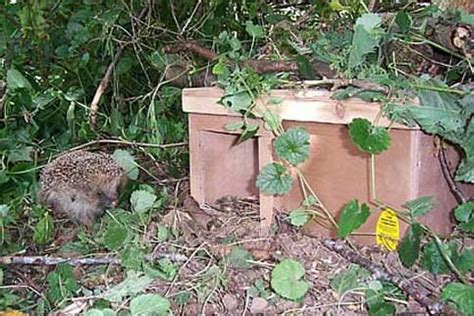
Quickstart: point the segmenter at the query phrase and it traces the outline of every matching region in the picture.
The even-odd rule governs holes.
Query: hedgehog
[[[82,150],[77,150],[62,155],[48,164],[42,172],[40,178],[40,190],[38,194],[39,203],[48,207],[55,212],[64,214],[72,220],[89,228],[106,209],[116,207],[120,193],[126,182],[126,177],[124,171],[116,162],[111,155],[100,152],[95,153]]]

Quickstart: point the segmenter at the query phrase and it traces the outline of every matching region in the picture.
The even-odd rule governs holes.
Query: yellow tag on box
[[[392,209],[386,209],[380,213],[376,226],[376,241],[377,245],[383,245],[387,250],[392,251],[396,250],[399,241],[400,233],[400,229],[399,220],[396,214]]]

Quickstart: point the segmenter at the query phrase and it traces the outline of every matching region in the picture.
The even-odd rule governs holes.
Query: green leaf
[[[117,303],[121,303],[125,297],[129,296],[133,296],[138,294],[144,291],[148,285],[152,283],[153,279],[147,276],[131,270],[127,271],[127,276],[125,280],[106,291],[103,295],[103,298],[109,301]]]
[[[241,91],[243,92],[239,92],[232,94],[227,95],[222,98],[220,102],[225,106],[229,108],[233,111],[235,112],[246,111],[253,105],[253,100],[249,93],[245,91]]]
[[[33,151],[33,147],[27,146],[23,147],[11,150],[8,155],[8,161],[11,163],[21,162],[22,161],[31,162],[33,161],[31,157],[31,155]]]
[[[57,302],[66,298],[73,296],[80,288],[73,276],[73,269],[71,265],[65,264],[61,264],[56,267],[56,269],[48,275],[47,279],[49,296],[52,301]]]
[[[167,241],[170,237],[170,231],[168,227],[162,224],[160,224],[158,225],[157,238],[161,241]]]
[[[474,270],[474,249],[466,249],[462,251],[462,252],[454,263],[457,268],[458,268],[460,272],[465,273],[466,273],[470,272]]]
[[[230,254],[226,257],[228,261],[230,266],[235,268],[248,269],[252,267],[252,263],[248,262],[254,260],[253,256],[245,249],[241,247],[233,247]]]
[[[474,183],[474,156],[470,157],[468,157],[462,160],[456,171],[455,179],[453,180],[460,182]]]
[[[447,285],[442,289],[440,297],[442,302],[447,303],[454,308],[460,312],[466,315],[474,315],[474,287],[471,285],[467,285],[455,282],[454,282]]]
[[[340,295],[342,295],[348,291],[360,287],[361,285],[359,280],[360,280],[369,276],[369,272],[365,269],[357,265],[352,264],[345,272],[339,273],[331,280],[330,284],[333,289]]]
[[[389,135],[386,129],[381,127],[376,127],[371,124],[371,122],[366,119],[356,118],[349,125],[349,133],[353,143],[357,146],[359,150],[372,154],[378,154],[388,149],[390,145],[391,140]]]
[[[410,30],[412,23],[412,19],[410,15],[405,11],[399,11],[396,16],[395,19],[395,21],[399,27],[400,28],[400,32],[405,33],[406,33]]]
[[[424,215],[428,213],[433,208],[434,204],[431,196],[425,196],[407,202],[402,206],[410,210],[411,217],[416,217]]]
[[[242,121],[237,122],[229,123],[225,124],[224,129],[227,131],[235,131],[243,129],[244,125],[244,122]]]
[[[303,209],[297,209],[292,211],[289,215],[290,221],[292,225],[297,226],[302,226],[308,222],[311,217],[311,211],[310,211]]]
[[[17,70],[12,68],[7,71],[7,76],[6,80],[7,84],[7,88],[13,91],[15,90],[24,88],[31,91],[32,87],[28,80],[22,75],[20,71]]]
[[[282,121],[281,117],[278,114],[271,111],[265,111],[262,116],[265,123],[264,125],[265,129],[275,133],[276,132],[280,129]]]
[[[296,58],[296,62],[298,67],[298,69],[303,78],[303,79],[308,80],[314,79],[316,77],[313,69],[311,64],[308,59],[304,56],[299,54]]]
[[[136,297],[130,302],[130,311],[132,316],[152,315],[163,314],[167,313],[170,309],[171,305],[169,300],[157,294],[143,294]]]
[[[116,316],[116,314],[113,310],[108,308],[104,309],[100,309],[95,308],[91,309],[90,309],[85,312],[84,316]]]
[[[5,218],[7,216],[10,209],[10,206],[6,204],[0,204],[0,219]]]
[[[259,124],[246,124],[243,131],[238,140],[238,143],[241,143],[255,136],[257,133],[259,129]]]
[[[166,281],[171,281],[175,278],[178,271],[177,265],[172,262],[168,259],[167,258],[163,258],[158,261],[157,265],[151,266],[147,264],[144,265],[146,274],[154,278],[160,278]]]
[[[124,244],[127,239],[128,235],[128,229],[123,224],[112,221],[107,225],[107,229],[104,235],[104,243],[108,250],[116,250],[120,248]]]
[[[365,60],[366,55],[373,53],[378,45],[378,39],[374,31],[379,28],[379,26],[381,23],[381,18],[376,14],[364,14],[356,20],[355,31],[349,57],[349,67],[352,68],[356,67],[362,64]]]
[[[286,168],[280,164],[276,163],[271,163],[262,168],[257,178],[256,184],[259,189],[265,194],[278,195],[283,195],[289,192],[291,188],[293,181]]]
[[[158,197],[154,194],[144,190],[137,190],[132,193],[132,194],[130,198],[130,201],[132,208],[135,212],[142,213],[147,211],[151,209],[153,206],[157,198]]]
[[[245,28],[247,33],[254,38],[263,38],[264,36],[264,32],[262,27],[258,25],[254,25],[252,21],[246,21],[246,28]]]
[[[135,244],[130,244],[122,250],[120,254],[120,261],[122,266],[129,269],[137,271],[141,270],[144,262],[144,252]]]
[[[318,204],[318,202],[315,196],[313,195],[308,195],[301,204],[306,207],[314,206]]]
[[[139,170],[135,161],[135,158],[127,151],[122,149],[118,149],[114,151],[113,156],[114,159],[120,167],[124,170],[128,177],[132,180],[137,180],[139,175]]]
[[[398,251],[399,257],[404,266],[409,268],[415,263],[419,256],[419,252],[420,248],[421,238],[423,231],[422,227],[418,223],[414,223],[410,225],[405,236],[399,246]]]
[[[51,240],[53,238],[54,234],[54,225],[53,220],[49,213],[45,213],[41,220],[36,224],[33,239],[37,244],[44,244]]]
[[[280,295],[285,298],[295,301],[301,299],[305,295],[309,288],[309,284],[306,282],[301,280],[305,273],[304,267],[297,261],[289,259],[286,259],[276,265],[271,274],[271,285],[274,290]]]
[[[309,154],[309,133],[303,128],[297,127],[299,128],[291,128],[286,131],[276,138],[274,145],[275,150],[279,158],[287,161],[293,165],[296,165],[303,162],[308,158]]]
[[[460,228],[464,231],[470,233],[474,232],[474,202],[470,201],[457,206],[454,210],[454,215],[456,219],[460,222],[459,227]]]
[[[343,209],[340,218],[338,235],[341,239],[346,237],[355,230],[359,228],[363,224],[364,224],[370,215],[370,210],[368,206],[364,202],[360,207],[358,200],[354,199],[346,204]]]
[[[430,240],[423,249],[421,262],[421,266],[425,269],[429,271],[434,274],[441,274],[446,273],[450,271],[442,255],[438,246],[434,240]],[[454,263],[457,259],[457,245],[453,242],[440,244],[444,252]]]
[[[474,201],[469,201],[471,202],[466,202],[457,206],[454,210],[454,215],[457,221],[465,223],[469,221],[472,217],[472,215],[474,212]]]

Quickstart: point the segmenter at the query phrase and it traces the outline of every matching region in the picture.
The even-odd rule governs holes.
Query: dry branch
[[[445,150],[441,145],[439,152],[438,157],[441,167],[443,175],[452,193],[456,199],[459,203],[464,203],[468,201],[466,197],[456,184],[450,172],[445,152]]]
[[[109,65],[105,74],[97,88],[90,106],[90,124],[93,129],[95,129],[97,125],[97,115],[99,108],[99,102],[102,95],[108,86],[111,77],[114,69],[121,56],[126,45],[123,45],[118,48],[113,60]],[[143,8],[138,17],[139,20],[143,18],[148,11],[149,7]]]
[[[100,265],[109,264],[116,265],[120,264],[120,259],[114,256],[107,256],[84,258],[68,258],[58,257],[36,256],[5,256],[0,258],[0,264],[7,265],[42,265],[46,266],[62,264],[65,263],[73,266],[84,265]],[[145,260],[151,262],[165,258],[175,262],[183,262],[189,259],[187,256],[179,254],[172,253],[170,254],[157,254],[152,256],[150,255],[145,256]]]

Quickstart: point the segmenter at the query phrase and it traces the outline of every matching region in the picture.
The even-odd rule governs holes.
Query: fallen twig
[[[68,152],[78,150],[89,147],[93,145],[100,144],[113,144],[129,146],[134,147],[141,147],[158,148],[162,149],[187,146],[188,142],[184,142],[165,144],[157,144],[137,142],[132,142],[123,140],[109,139],[100,139],[102,140],[97,140],[86,143],[69,149]]]
[[[91,127],[95,129],[97,125],[97,115],[99,108],[99,102],[102,95],[105,90],[106,90],[116,64],[120,58],[126,45],[121,45],[116,51],[113,61],[109,65],[105,74],[97,88],[90,106],[90,123]],[[143,18],[150,7],[146,6],[148,7],[143,8],[138,17],[139,20]]]
[[[327,239],[323,241],[323,245],[330,250],[336,252],[347,260],[360,265],[370,271],[374,278],[381,279],[391,282],[397,286],[423,306],[432,315],[445,313],[453,316],[455,313],[449,306],[441,303],[437,300],[430,299],[425,292],[417,283],[386,271],[384,267],[376,263],[369,259],[362,256],[348,248],[343,242],[337,242],[333,240]]]
[[[0,264],[7,265],[39,265],[48,266],[61,264],[65,263],[73,266],[84,265],[102,265],[107,264],[116,265],[120,265],[120,259],[115,256],[107,256],[83,258],[68,258],[58,257],[36,256],[4,256],[0,258]],[[183,262],[189,259],[187,256],[180,254],[173,253],[169,254],[161,254],[152,255],[147,255],[144,257],[146,261],[152,262],[161,259],[166,258],[175,262]]]

